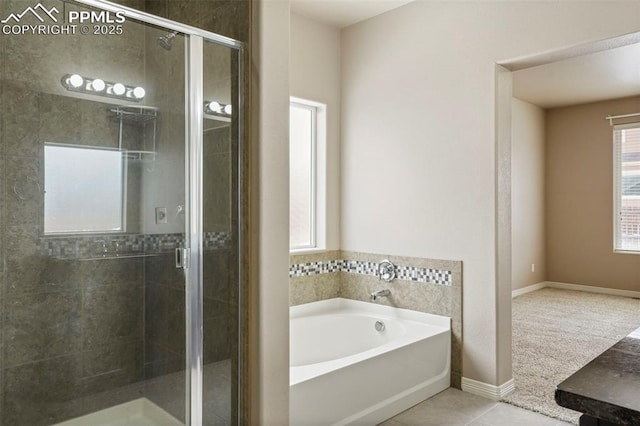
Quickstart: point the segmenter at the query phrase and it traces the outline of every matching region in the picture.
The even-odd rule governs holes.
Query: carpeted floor
[[[627,334],[640,326],[640,300],[629,298],[550,288],[545,288],[515,298],[512,305],[513,317],[513,375],[515,383],[515,391],[502,400],[508,403],[576,424],[580,413],[557,406],[554,400],[554,390],[558,384]]]

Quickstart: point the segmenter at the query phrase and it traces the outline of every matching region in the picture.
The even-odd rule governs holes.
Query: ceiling
[[[326,24],[338,28],[343,28],[386,12],[411,2],[414,0],[291,0],[290,3],[292,12]]]
[[[544,108],[551,108],[599,101],[636,95],[640,95],[640,43],[637,43],[559,61],[513,72],[513,96]],[[407,4],[414,0],[290,0],[291,11],[295,13],[337,28],[344,28]]]
[[[544,108],[549,108],[593,102],[636,95],[640,95],[640,43],[626,46],[525,69],[513,72],[513,96]]]

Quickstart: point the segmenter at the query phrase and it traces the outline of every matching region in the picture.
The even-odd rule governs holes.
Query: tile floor
[[[507,404],[493,401],[453,388],[450,388],[384,422],[379,426],[406,426],[410,425],[429,426],[462,426],[466,425],[473,426],[571,426],[571,424]]]

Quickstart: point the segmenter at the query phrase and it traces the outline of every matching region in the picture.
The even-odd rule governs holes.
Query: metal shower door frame
[[[143,12],[105,0],[72,0],[70,1],[106,11],[123,13],[126,19],[132,19],[171,31],[176,31],[186,36],[185,64],[186,68],[185,103],[187,116],[185,122],[185,182],[186,186],[185,243],[189,257],[185,271],[186,355],[187,382],[185,404],[185,425],[190,426],[201,426],[203,417],[203,263],[203,128],[204,121],[203,76],[203,52],[205,40],[237,51],[238,63],[237,88],[237,102],[238,108],[234,109],[238,126],[238,152],[242,153],[244,116],[243,93],[244,52],[245,46],[243,42],[195,27]],[[238,247],[242,247],[243,236],[240,225],[236,230],[238,234]],[[238,180],[238,188],[242,188],[243,176],[239,167]],[[241,321],[238,321],[238,334],[240,341],[243,337]],[[242,217],[242,204],[238,196],[238,214]],[[240,267],[239,282],[243,282],[243,273]],[[238,385],[238,401],[241,401],[241,389]],[[239,292],[239,306],[242,306],[241,293]],[[241,256],[238,256],[238,264],[242,264]],[[242,374],[242,369],[238,367],[238,376]]]

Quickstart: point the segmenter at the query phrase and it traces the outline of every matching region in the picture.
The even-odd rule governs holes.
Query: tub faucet
[[[388,289],[383,289],[385,290],[381,290],[371,293],[370,298],[371,301],[376,301],[381,297],[388,297],[390,294],[390,290]]]

